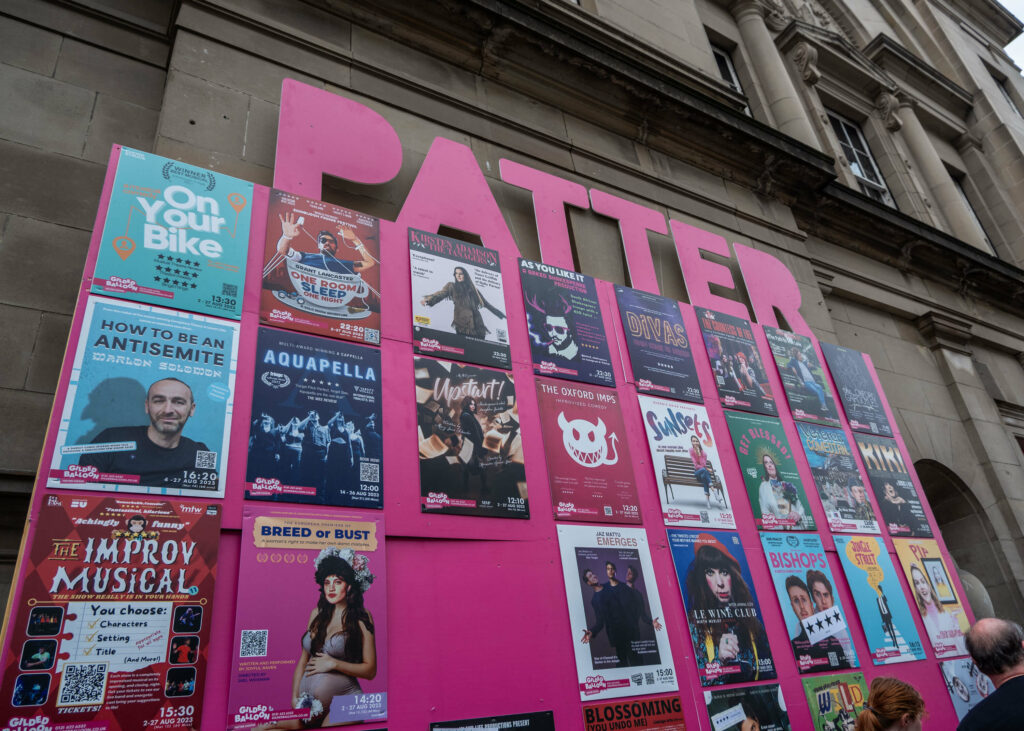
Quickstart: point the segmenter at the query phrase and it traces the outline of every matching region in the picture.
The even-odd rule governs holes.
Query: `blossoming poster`
[[[967,654],[963,638],[970,624],[944,561],[939,550],[938,543],[933,539],[894,539],[893,543],[912,592],[912,598],[918,609],[937,658],[943,659]]]
[[[271,724],[278,728],[320,727],[387,718],[386,581],[383,521],[379,513],[347,510],[329,514],[309,509],[247,504],[243,520],[232,671],[229,692],[227,728],[236,730]],[[276,597],[287,597],[287,601],[268,600],[267,587],[272,587]]]

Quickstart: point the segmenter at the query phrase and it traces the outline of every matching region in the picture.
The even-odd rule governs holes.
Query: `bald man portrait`
[[[970,710],[958,726],[956,731],[1017,731],[1024,727],[1024,631],[1017,623],[995,618],[984,618],[975,623],[966,635],[965,642],[967,649],[979,670],[990,678],[996,690]]]

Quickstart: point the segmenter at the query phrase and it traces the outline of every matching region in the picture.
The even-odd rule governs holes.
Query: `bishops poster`
[[[118,731],[148,727],[179,730],[197,728],[202,714],[219,540],[220,506],[208,504],[157,500],[135,496],[84,496],[77,494],[50,494],[42,504],[21,565],[17,603],[11,606],[4,651],[2,693],[11,702],[0,705],[0,728],[103,729]]]
[[[994,692],[995,688],[991,680],[981,672],[970,658],[961,658],[940,662],[940,668],[958,719],[961,721],[971,709]]]
[[[702,308],[696,308],[705,346],[715,378],[721,403],[724,407],[774,416],[778,415],[778,408],[748,320]]]
[[[867,704],[868,692],[863,672],[826,675],[805,679],[803,684],[815,731],[834,731],[838,729],[852,729],[857,717]]]
[[[936,657],[942,659],[967,654],[963,636],[969,628],[969,620],[959,598],[946,564],[939,550],[938,543],[932,539],[894,539],[893,543],[904,572]]]
[[[842,430],[805,423],[796,423],[805,453],[831,532],[879,533],[880,529],[862,477],[845,434]]]
[[[809,337],[765,325],[764,332],[779,372],[786,396],[794,419],[836,427],[840,426],[835,399],[830,382],[823,370],[812,341]]]
[[[848,420],[853,430],[892,438],[893,432],[877,389],[862,352],[829,343],[822,342],[821,346],[829,369],[834,380]]]
[[[766,684],[755,686],[704,690],[704,699],[712,731],[790,731],[791,727],[784,696],[779,684]]]
[[[868,475],[882,519],[890,535],[894,537],[932,537],[933,533],[901,450],[895,440],[856,433],[854,438],[863,463]]]

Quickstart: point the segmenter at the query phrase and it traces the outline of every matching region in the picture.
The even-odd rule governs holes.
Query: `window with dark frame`
[[[869,197],[889,207],[896,208],[896,205],[876,164],[859,125],[831,110],[826,110],[832,127],[844,155],[848,162],[862,192]]]
[[[731,88],[739,94],[745,96],[744,92],[741,85],[730,53],[719,46],[711,44],[711,50],[721,77]],[[744,105],[744,113],[748,116],[752,116],[748,105]]]

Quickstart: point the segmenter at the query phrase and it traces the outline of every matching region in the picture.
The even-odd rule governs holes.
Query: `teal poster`
[[[254,187],[252,183],[129,148],[121,148],[91,288],[94,293],[227,318],[240,319]]]

